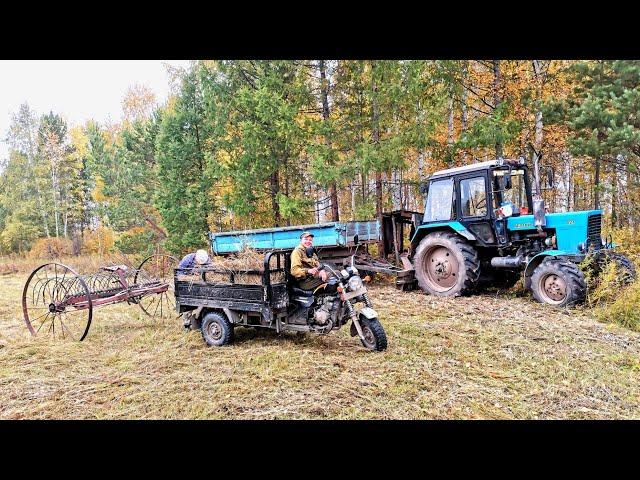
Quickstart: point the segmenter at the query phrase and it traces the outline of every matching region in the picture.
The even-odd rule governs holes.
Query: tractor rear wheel
[[[542,262],[534,271],[531,278],[531,288],[535,299],[542,303],[546,303],[557,307],[574,306],[585,301],[587,287],[585,279],[583,274],[576,264],[566,261],[558,259],[550,259]]]
[[[480,263],[478,254],[474,247],[457,235],[449,232],[439,231],[428,235],[419,243],[414,260],[415,275],[421,289],[427,293],[439,296],[453,296],[464,295],[472,293],[478,282],[480,270]]]

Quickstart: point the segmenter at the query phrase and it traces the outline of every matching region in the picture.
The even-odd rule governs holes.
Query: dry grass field
[[[22,318],[20,299],[27,273],[8,273],[0,278],[3,286],[0,296],[0,419],[597,419],[640,419],[640,333],[597,321],[587,309],[564,311],[536,303],[528,296],[509,293],[489,293],[468,298],[446,299],[426,296],[418,292],[403,293],[382,282],[371,286],[371,297],[387,333],[390,347],[384,353],[369,352],[345,328],[326,336],[286,334],[237,328],[235,344],[221,348],[208,348],[197,331],[185,332],[179,319],[152,320],[135,305],[119,305],[94,308],[94,321],[86,341],[78,343],[31,338]]]

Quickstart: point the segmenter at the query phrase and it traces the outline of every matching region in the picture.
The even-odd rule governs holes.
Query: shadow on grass
[[[348,348],[344,344],[340,345],[336,337],[337,332],[333,332],[326,335],[322,335],[310,332],[284,332],[278,333],[272,329],[256,327],[236,327],[234,330],[234,336],[233,345],[236,347],[251,348],[257,346],[267,346],[271,347],[281,345],[284,349],[292,345],[301,346],[307,349],[325,352],[338,352],[343,351]],[[187,333],[200,336],[200,330],[192,330]],[[358,338],[354,339],[354,345],[360,345]]]

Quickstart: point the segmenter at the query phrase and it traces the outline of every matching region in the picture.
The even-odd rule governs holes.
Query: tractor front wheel
[[[542,303],[546,303],[557,307],[574,306],[585,301],[587,287],[584,276],[582,272],[577,265],[567,261],[556,259],[551,259],[542,262],[534,271],[531,278],[531,287],[535,299]]]
[[[414,260],[415,275],[421,289],[427,293],[439,296],[458,296],[472,293],[478,282],[480,270],[480,263],[478,254],[474,247],[457,235],[449,232],[439,231],[428,235],[419,243]]]
[[[611,263],[615,264],[618,275],[618,279],[621,286],[625,286],[633,282],[636,278],[636,270],[634,265],[628,257],[620,253],[614,252],[607,252],[597,255],[595,262],[595,270],[598,275]]]

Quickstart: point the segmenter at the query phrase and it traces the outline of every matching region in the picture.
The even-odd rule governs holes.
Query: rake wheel
[[[28,278],[23,291],[22,300],[24,319],[28,329],[33,336],[43,336],[47,335],[54,338],[82,341],[88,333],[91,324],[93,307],[89,290],[83,278],[72,269],[65,265],[56,263],[47,263],[34,270]]]
[[[134,283],[138,285],[149,285],[167,283],[168,287],[167,291],[159,294],[151,294],[140,297],[137,302],[144,313],[153,318],[177,318],[173,278],[174,270],[179,261],[173,256],[161,254],[155,254],[144,259],[138,268],[134,278]]]

